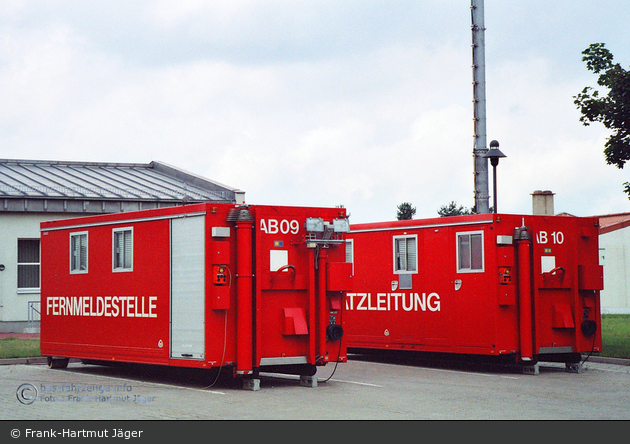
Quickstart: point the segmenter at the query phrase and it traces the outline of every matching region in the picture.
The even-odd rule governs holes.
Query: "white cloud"
[[[397,205],[406,200],[418,208],[417,217],[435,217],[438,208],[454,200],[465,207],[473,206],[472,111],[472,84],[469,10],[458,2],[355,2],[241,2],[114,2],[112,6],[67,2],[44,4],[28,2],[0,14],[0,157],[133,162],[160,160],[246,191],[248,202],[290,205],[346,205],[355,222],[393,219]],[[487,21],[487,44],[495,45],[487,58],[488,140],[497,139],[507,157],[499,165],[499,210],[530,213],[532,191],[545,188],[556,192],[556,210],[582,215],[627,210],[628,202],[621,190],[625,173],[605,164],[601,153],[606,135],[601,126],[582,127],[571,97],[592,80],[574,53],[577,63],[563,65],[556,56],[564,50],[542,36],[527,34],[507,20],[499,25],[492,13]],[[525,43],[535,46],[519,55],[496,49],[498,44],[522,51]],[[576,27],[548,17],[560,29]],[[505,4],[485,6],[505,12]],[[583,27],[607,26],[591,21]]]
[[[584,87],[585,77],[571,79],[555,77],[551,61],[540,56],[500,64],[488,74],[488,78],[492,80],[492,87],[488,95],[488,127],[489,139],[498,139],[501,149],[508,157],[500,161],[498,168],[499,188],[498,197],[500,210],[515,212],[531,211],[531,193],[536,190],[550,190],[556,193],[556,210],[583,216],[604,212],[615,212],[612,207],[607,209],[603,202],[612,202],[608,196],[619,195],[624,173],[605,164],[602,152],[607,133],[601,125],[583,126],[579,121],[580,115],[573,102],[573,97]],[[628,207],[627,199],[622,194],[613,200],[621,211]]]

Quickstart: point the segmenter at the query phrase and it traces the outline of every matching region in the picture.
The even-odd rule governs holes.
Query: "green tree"
[[[398,205],[397,210],[397,220],[408,220],[412,219],[416,212],[416,208],[411,205],[410,203],[406,202],[405,202]]]
[[[606,48],[604,43],[594,43],[582,52],[587,69],[598,75],[597,84],[608,89],[607,95],[602,95],[591,87],[585,87],[574,99],[574,103],[581,112],[580,121],[586,126],[593,122],[600,122],[608,129],[612,131],[612,135],[606,141],[604,151],[606,162],[620,169],[624,167],[626,161],[630,160],[630,71],[623,69],[619,63],[613,63],[613,54]],[[624,182],[624,191],[630,199],[630,182]]]
[[[437,211],[439,216],[442,217],[462,215],[466,215],[475,214],[472,209],[468,209],[462,205],[458,206],[455,201],[451,201],[448,205],[441,206],[439,210]]]

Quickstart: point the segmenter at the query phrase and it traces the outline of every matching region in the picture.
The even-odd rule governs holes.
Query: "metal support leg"
[[[583,370],[583,367],[581,362],[577,363],[565,363],[566,369],[567,372],[580,374]]]
[[[243,381],[243,389],[245,390],[256,391],[260,390],[260,379],[252,378],[245,378]]]
[[[538,363],[534,364],[522,365],[522,373],[525,374],[538,375],[539,373],[539,364]]]
[[[313,388],[318,386],[318,381],[317,376],[311,376],[301,375],[300,378],[300,385],[306,387],[313,387]]]

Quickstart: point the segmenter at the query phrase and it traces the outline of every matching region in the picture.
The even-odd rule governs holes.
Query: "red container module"
[[[411,350],[469,355],[504,356],[515,363],[534,364],[540,361],[564,361],[569,369],[578,370],[582,353],[601,351],[600,306],[599,292],[603,289],[603,270],[599,263],[597,218],[561,216],[482,214],[475,215],[352,225],[347,238],[347,258],[353,262],[354,288],[346,297],[346,334],[349,348]]]
[[[45,222],[41,224],[41,352],[53,367],[66,367],[69,358],[106,362],[123,362],[200,368],[231,367],[234,375],[243,377],[249,385],[259,371],[298,373],[311,384],[317,367],[327,362],[347,362],[342,299],[350,284],[350,264],[346,263],[343,237],[348,228],[345,209],[221,204],[209,203]]]

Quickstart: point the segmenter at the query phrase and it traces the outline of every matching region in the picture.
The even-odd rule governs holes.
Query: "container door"
[[[535,295],[534,307],[535,317],[535,349],[543,360],[544,355],[576,354],[578,359],[581,352],[598,351],[599,344],[599,311],[598,292],[603,288],[602,269],[598,262],[598,229],[593,223],[575,218],[561,218],[552,224],[548,222],[536,231],[534,249]]]
[[[205,344],[204,340],[205,298],[205,216],[194,216],[176,219],[172,219],[171,224],[171,358],[203,359]]]
[[[315,249],[308,249],[303,241],[305,214],[298,208],[295,213],[284,211],[280,212],[272,207],[268,207],[266,214],[260,209],[257,214],[259,220],[256,241],[256,277],[257,287],[255,319],[256,327],[256,355],[260,366],[315,364],[316,333],[316,303],[317,291],[316,284]]]
[[[575,352],[575,338],[576,326],[579,320],[576,316],[577,274],[577,240],[572,234],[572,230],[562,228],[551,230],[546,226],[535,233],[533,266],[535,279],[534,300],[534,352],[541,355],[550,354],[562,354]]]

